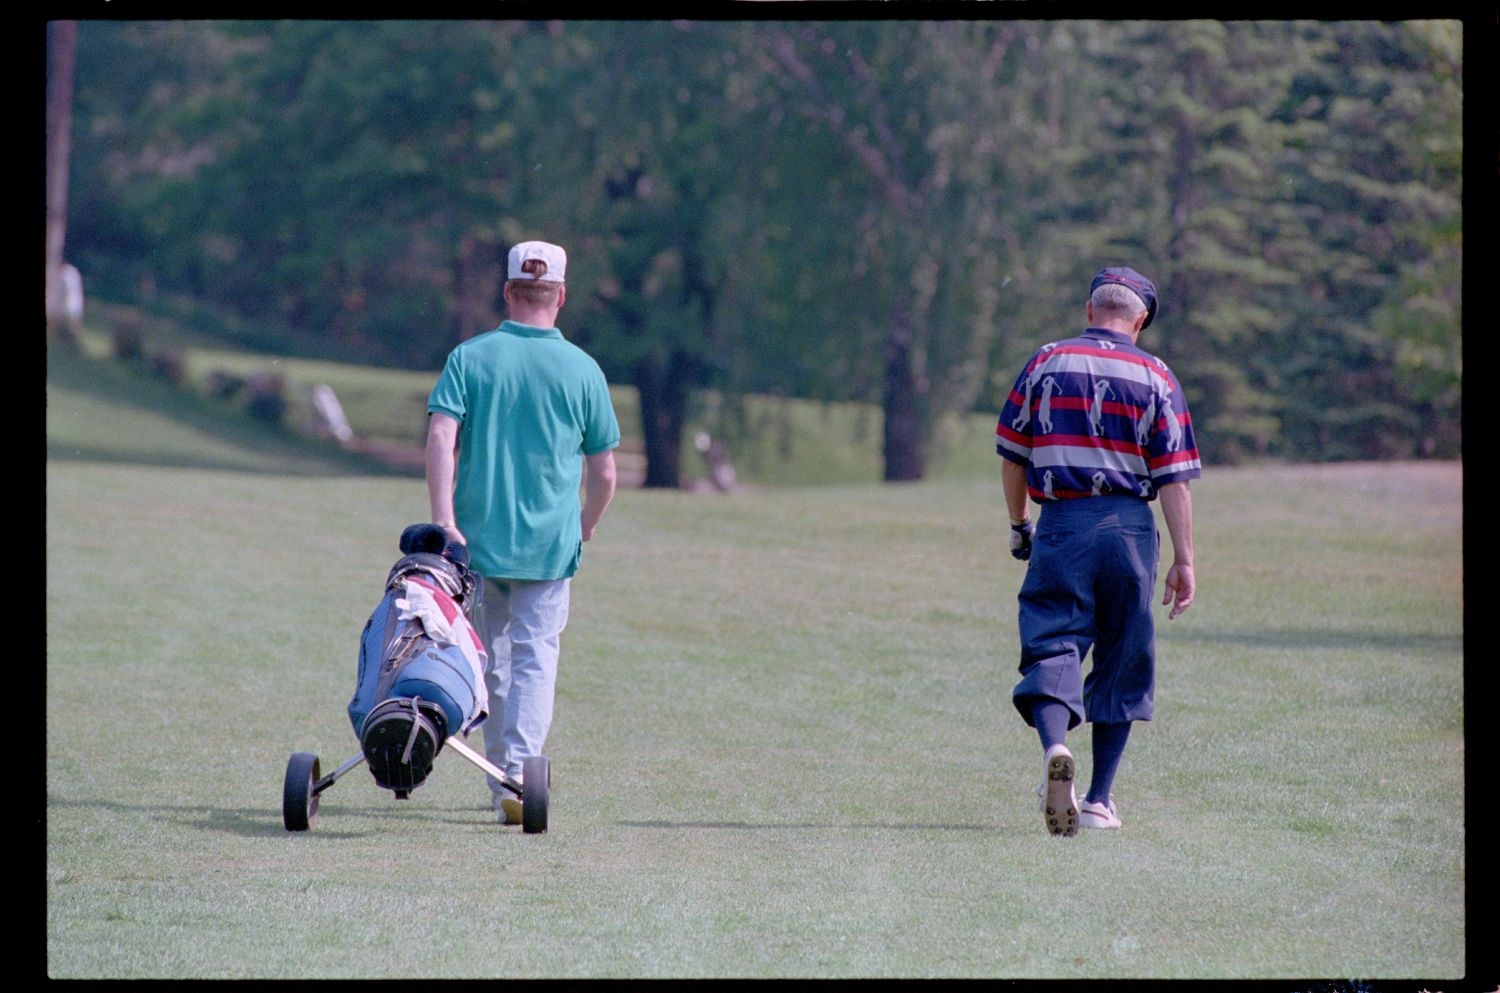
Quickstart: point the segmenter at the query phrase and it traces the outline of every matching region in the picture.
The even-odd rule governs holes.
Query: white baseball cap
[[[540,241],[528,241],[512,246],[508,258],[508,279],[515,280],[528,279],[545,282],[565,282],[566,253],[560,246]],[[523,265],[530,260],[541,260],[540,272],[528,272],[523,270]]]

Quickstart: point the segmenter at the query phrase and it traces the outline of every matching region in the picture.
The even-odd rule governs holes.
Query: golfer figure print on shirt
[[[1103,414],[1103,404],[1106,397],[1113,397],[1115,394],[1108,380],[1100,379],[1094,382],[1093,391],[1094,395],[1089,411],[1089,419],[1092,431],[1097,436],[1103,435],[1104,431],[1102,422]]]
[[[1162,398],[1162,418],[1166,426],[1168,438],[1166,450],[1174,452],[1181,448],[1183,437],[1182,428],[1172,409],[1171,398],[1169,394]]]
[[[1109,492],[1110,488],[1107,482],[1105,473],[1101,470],[1094,472],[1091,478],[1092,486],[1092,496],[1098,496],[1103,495]]]
[[[1061,391],[1053,377],[1049,376],[1042,381],[1042,394],[1038,409],[1038,422],[1044,432],[1050,434],[1052,430],[1051,401],[1053,395]]]
[[[1150,438],[1155,412],[1155,399],[1153,395],[1147,402],[1136,424],[1136,435],[1138,444],[1143,447],[1147,445]]]
[[[1054,475],[1053,471],[1049,469],[1043,475],[1043,490],[1045,498],[1049,500],[1054,499]]]
[[[1035,373],[1026,377],[1023,399],[1018,411],[1012,422],[1013,431],[1022,432],[1030,421],[1032,398],[1032,390],[1035,379]]]

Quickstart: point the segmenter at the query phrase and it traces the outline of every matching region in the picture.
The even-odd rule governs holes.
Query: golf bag
[[[467,546],[448,542],[442,528],[423,524],[409,526],[400,537],[401,557],[387,576],[384,596],[368,620],[360,641],[356,690],[348,706],[349,717],[376,783],[403,798],[424,781],[449,734],[466,733],[486,718],[488,697],[484,682],[485,650],[469,619],[482,588],[479,578],[469,570]]]

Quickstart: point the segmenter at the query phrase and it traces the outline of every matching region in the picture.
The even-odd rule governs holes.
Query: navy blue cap
[[[1100,286],[1106,284],[1116,284],[1124,286],[1132,290],[1142,299],[1147,309],[1147,316],[1142,328],[1149,327],[1156,314],[1158,305],[1156,288],[1151,281],[1131,268],[1125,267],[1111,267],[1100,270],[1091,283],[1090,295]]]

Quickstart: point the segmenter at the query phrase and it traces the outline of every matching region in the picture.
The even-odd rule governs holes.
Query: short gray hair
[[[1148,310],[1147,305],[1137,293],[1128,287],[1117,283],[1106,283],[1097,287],[1091,294],[1090,302],[1096,311],[1107,311],[1126,314],[1131,320]]]

